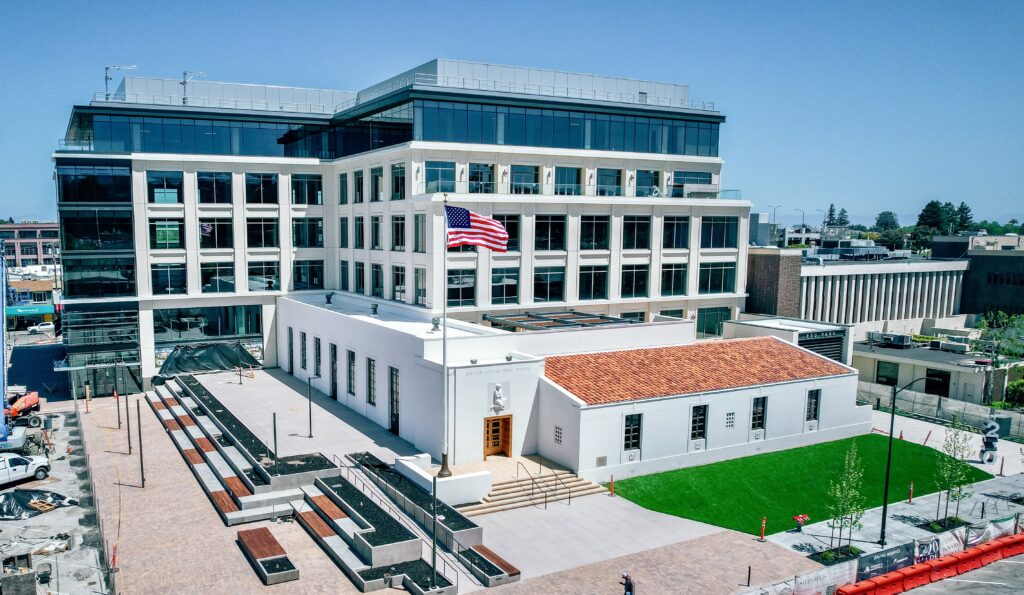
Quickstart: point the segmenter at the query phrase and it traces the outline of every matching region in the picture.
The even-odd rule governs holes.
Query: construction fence
[[[792,579],[749,591],[743,595],[832,595],[841,587],[955,553],[960,552],[977,545],[1021,532],[1024,528],[1019,514],[955,529],[872,553],[863,555],[856,559],[832,565],[810,573],[796,576]]]
[[[1009,419],[1009,438],[1024,442],[1024,413],[1012,410],[998,409],[992,407],[910,390],[904,390],[897,395],[896,406],[898,414],[921,418],[948,426],[954,418],[958,418],[968,425],[980,432],[985,422],[990,419],[1004,417]],[[891,400],[892,389],[890,386],[860,381],[858,385],[857,399],[859,404],[868,404],[888,410]]]

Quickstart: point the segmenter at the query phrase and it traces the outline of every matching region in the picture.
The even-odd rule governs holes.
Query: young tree
[[[835,224],[839,226],[849,226],[850,222],[847,210],[845,208],[841,208],[838,213],[835,220]]]
[[[941,450],[946,456],[940,458],[936,467],[936,481],[941,490],[946,494],[946,501],[944,518],[949,519],[949,508],[951,500],[957,502],[954,516],[958,515],[959,507],[959,502],[971,495],[970,485],[968,484],[970,467],[966,460],[971,450],[971,433],[960,415],[952,419],[951,424],[946,430]]]
[[[958,231],[965,231],[970,229],[974,223],[972,212],[969,206],[965,202],[961,202],[956,210],[957,222],[956,226]]]
[[[863,469],[860,462],[855,444],[852,444],[845,457],[843,468],[840,475],[837,479],[830,482],[828,493],[829,497],[827,512],[830,516],[829,526],[834,534],[837,528],[839,532],[839,549],[843,546],[844,531],[848,530],[847,541],[848,552],[852,542],[853,530],[862,527],[861,520],[863,516],[865,507],[865,499],[862,494],[863,476]],[[830,549],[832,544],[830,539]]]
[[[887,229],[882,232],[876,242],[877,244],[882,245],[891,250],[897,250],[904,249],[905,235],[898,229]]]
[[[881,231],[896,229],[900,227],[897,215],[891,211],[883,211],[876,216],[875,226],[876,230]]]
[[[938,201],[932,200],[925,205],[918,216],[916,227],[921,227],[939,230],[944,229],[946,221],[943,210],[943,205]]]
[[[836,214],[836,209],[834,203],[830,203],[826,216],[825,225],[830,226],[837,225]]]
[[[995,342],[999,354],[1015,358],[1024,358],[1024,315],[1009,315],[1002,311],[986,313],[979,323],[978,328],[982,329],[982,340]]]

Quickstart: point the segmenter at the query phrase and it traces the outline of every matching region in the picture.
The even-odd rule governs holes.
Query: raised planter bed
[[[385,575],[392,577],[403,575],[423,592],[430,592],[432,570],[429,564],[422,560],[413,561],[400,563],[377,568],[371,568],[359,572],[360,577],[368,582],[385,579]],[[451,582],[438,571],[435,580],[437,590],[453,586]]]
[[[243,552],[252,564],[254,569],[260,577],[264,584],[271,585],[299,579],[299,571],[289,559],[280,544],[266,527],[240,531],[237,534],[237,540]]]
[[[950,530],[969,525],[970,523],[956,517],[949,517],[936,521],[930,521],[916,525],[916,527],[936,534],[945,532]]]
[[[809,556],[810,559],[825,566],[829,566],[856,559],[864,552],[854,546],[841,546],[815,553]]]
[[[370,546],[378,546],[419,539],[405,527],[344,478],[340,477],[333,477],[320,480],[374,529],[360,534]]]

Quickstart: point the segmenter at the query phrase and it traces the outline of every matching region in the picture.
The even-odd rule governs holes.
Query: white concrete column
[[[801,287],[801,294],[799,310],[799,316],[802,318],[808,318],[807,310],[808,300],[808,293],[809,277],[801,277],[800,283]]]

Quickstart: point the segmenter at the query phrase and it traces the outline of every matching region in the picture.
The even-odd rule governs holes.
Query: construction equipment
[[[25,425],[35,428],[43,426],[43,419],[38,414],[40,407],[40,403],[39,396],[37,391],[9,391],[8,394],[4,414],[11,423],[15,425]]]

